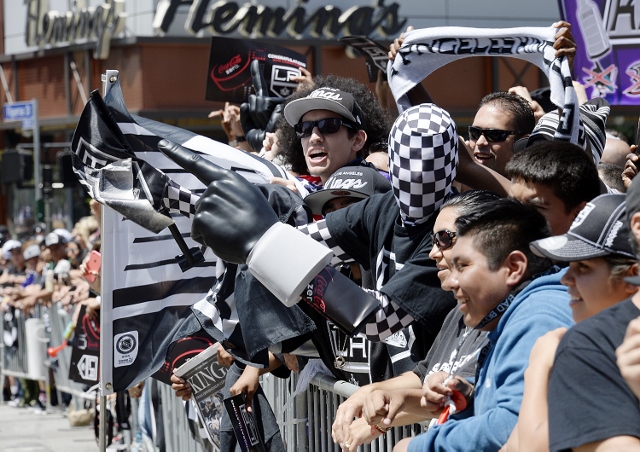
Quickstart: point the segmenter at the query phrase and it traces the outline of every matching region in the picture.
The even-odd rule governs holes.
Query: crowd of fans
[[[459,131],[451,115],[419,85],[407,94],[412,104],[394,119],[378,99],[389,97],[380,78],[375,93],[358,81],[330,75],[314,76],[303,70],[298,89],[281,108],[277,102],[253,102],[263,109],[228,105],[210,117],[220,117],[231,144],[282,165],[304,181],[304,199],[287,180],[275,180],[260,192],[234,173],[222,172],[173,143],[161,142],[160,150],[209,185],[197,207],[192,233],[230,263],[248,265],[226,268],[209,297],[226,339],[217,356],[220,363],[230,367],[223,396],[244,393],[258,420],[259,431],[268,450],[285,450],[275,416],[259,386],[259,376],[269,371],[280,377],[325,372],[361,387],[338,408],[331,435],[343,450],[350,451],[383,435],[393,426],[421,423],[427,430],[416,437],[402,439],[393,450],[640,450],[640,351],[638,251],[640,240],[640,183],[633,181],[638,166],[637,145],[606,125],[610,107],[604,99],[588,99],[580,83],[573,83],[580,99],[580,132],[575,142],[554,139],[563,115],[541,92],[531,93],[522,86],[485,95],[467,132]],[[99,309],[98,287],[83,280],[83,256],[96,246],[96,230],[85,229],[85,219],[70,233],[60,230],[22,242],[10,239],[3,245],[2,308],[5,313],[18,308],[27,316],[36,305],[61,301],[68,310],[85,303],[93,313]],[[282,264],[271,259],[266,236],[281,247],[296,243],[290,254],[293,268],[312,268],[304,294],[294,293],[294,303],[278,294],[288,291],[287,276],[264,270]],[[560,21],[555,40],[556,57],[572,59],[576,50],[569,24]],[[37,391],[28,381],[5,384],[5,398],[23,398],[25,404],[38,404]],[[219,430],[221,451],[238,447],[229,420],[224,414]],[[259,296],[261,310],[238,316],[245,297]],[[174,375],[172,388],[185,400],[192,398],[192,387]],[[331,249],[331,262],[309,267],[305,259],[322,254],[317,247]],[[264,343],[261,355],[249,353],[241,331],[245,330],[253,343]],[[405,37],[401,36],[391,45],[389,56],[393,60]],[[294,318],[302,318],[314,326],[300,332]],[[235,285],[235,299],[215,291]],[[273,314],[282,311],[281,301],[288,305],[287,319]],[[130,389],[138,396],[144,381]]]
[[[18,319],[43,318],[41,307],[64,309],[72,320],[67,334],[71,339],[73,328],[77,321],[80,306],[85,304],[87,313],[93,320],[98,321],[100,309],[100,283],[99,272],[86,268],[86,262],[91,251],[100,251],[100,234],[99,230],[101,205],[94,201],[90,201],[92,214],[79,220],[70,232],[63,227],[57,227],[48,233],[36,225],[31,232],[16,238],[6,227],[1,233],[2,251],[0,258],[0,310],[3,316],[5,363],[10,361],[19,348],[23,349],[27,346],[19,342],[17,331]],[[13,407],[34,409],[38,413],[46,412],[46,381],[38,381],[10,376],[3,378],[3,400]],[[72,397],[66,393],[61,393],[62,400],[58,400],[58,392],[53,381],[50,404],[67,407]],[[49,344],[57,348],[65,344]],[[55,352],[52,357],[55,361]]]
[[[604,98],[588,99],[581,84],[573,82],[580,104],[580,137],[575,143],[554,138],[563,114],[543,96],[520,86],[485,96],[465,137],[458,139],[454,120],[419,86],[407,94],[413,105],[393,120],[363,84],[333,76],[308,77],[284,105],[282,118],[254,152],[282,164],[306,181],[306,202],[318,220],[297,228],[335,251],[333,265],[362,287],[369,298],[351,292],[340,282],[341,297],[320,293],[326,316],[319,316],[302,301],[297,306],[316,322],[316,333],[269,347],[270,363],[262,368],[241,365],[242,375],[230,385],[230,394],[245,392],[250,400],[258,385],[258,375],[282,366],[304,373],[318,359],[329,373],[361,386],[337,411],[331,434],[343,450],[352,450],[385,434],[390,427],[417,423],[430,424],[426,433],[399,441],[394,450],[602,450],[640,447],[639,402],[633,392],[637,385],[637,335],[632,321],[624,343],[626,324],[640,313],[637,295],[637,235],[632,228],[639,209],[629,209],[624,194],[629,188],[636,204],[640,187],[631,183],[637,171],[636,145],[606,125],[610,107]],[[192,229],[212,250],[245,262],[219,241],[232,235],[223,230],[236,214],[208,203],[228,199],[216,181],[204,194]],[[351,314],[372,303],[378,306],[355,336],[331,311],[332,305],[342,304],[341,311]],[[373,167],[390,181],[388,192],[359,194],[363,174]],[[557,23],[556,56],[571,59],[576,52],[569,23]],[[161,146],[161,151],[204,181],[211,172],[188,161],[188,150]],[[190,397],[190,386],[174,376],[174,390],[186,400]],[[264,434],[268,449],[284,448],[278,434]],[[275,281],[261,281],[274,294],[282,287]],[[240,180],[220,177],[242,194]],[[402,36],[390,46],[391,60],[402,44]],[[253,253],[261,247],[259,234],[250,239]],[[620,401],[621,409],[602,409],[611,400]],[[260,213],[241,202],[236,211]],[[258,274],[260,264],[254,259],[248,269]],[[262,406],[260,418],[265,425],[270,422]],[[233,441],[222,442],[224,450],[233,450]],[[244,346],[234,342],[232,355]],[[211,214],[223,219],[213,224]],[[389,155],[378,159],[381,148]]]

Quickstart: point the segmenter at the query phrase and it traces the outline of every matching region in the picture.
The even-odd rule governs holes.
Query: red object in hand
[[[67,341],[63,340],[62,344],[56,347],[49,347],[47,350],[48,354],[51,358],[55,358],[60,351],[67,346]]]
[[[444,424],[442,423],[446,422],[450,414],[450,409],[452,404],[455,405],[455,412],[459,412],[463,410],[467,407],[467,401],[463,394],[458,391],[454,390],[451,395],[450,399],[440,415],[436,424],[437,425]]]
[[[95,250],[93,250],[90,254],[89,258],[85,264],[86,268],[86,273],[83,275],[86,280],[91,283],[96,280],[96,274],[91,272],[100,272],[101,262],[101,253]]]

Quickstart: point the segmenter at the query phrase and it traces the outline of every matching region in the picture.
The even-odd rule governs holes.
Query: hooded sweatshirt
[[[530,351],[539,337],[554,329],[573,325],[567,290],[559,281],[566,270],[535,279],[519,293],[499,320],[496,328],[487,335],[489,342],[488,347],[479,360],[474,403],[465,410],[451,417],[446,423],[434,427],[425,433],[416,437],[409,445],[408,451],[495,451],[500,449],[507,441],[517,421],[524,390],[524,372],[528,365]]]

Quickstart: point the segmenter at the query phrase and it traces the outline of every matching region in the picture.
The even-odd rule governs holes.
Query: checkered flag
[[[390,162],[390,171],[393,191],[399,206],[403,222],[409,225],[419,224],[428,220],[431,215],[438,210],[451,191],[458,163],[458,137],[455,124],[449,113],[436,105],[428,103],[415,106],[404,111],[395,121],[389,136]]]
[[[171,180],[168,180],[167,194],[163,201],[165,206],[172,212],[176,211],[192,220],[194,218],[196,211],[196,202],[201,198],[195,194]]]

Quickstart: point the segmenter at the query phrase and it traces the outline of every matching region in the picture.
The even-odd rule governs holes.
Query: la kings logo
[[[368,182],[363,180],[363,173],[359,171],[354,171],[350,172],[342,171],[339,177],[334,178],[330,178],[325,185],[325,189],[336,190],[361,190],[368,185]],[[353,178],[349,178],[348,176],[354,176]]]

